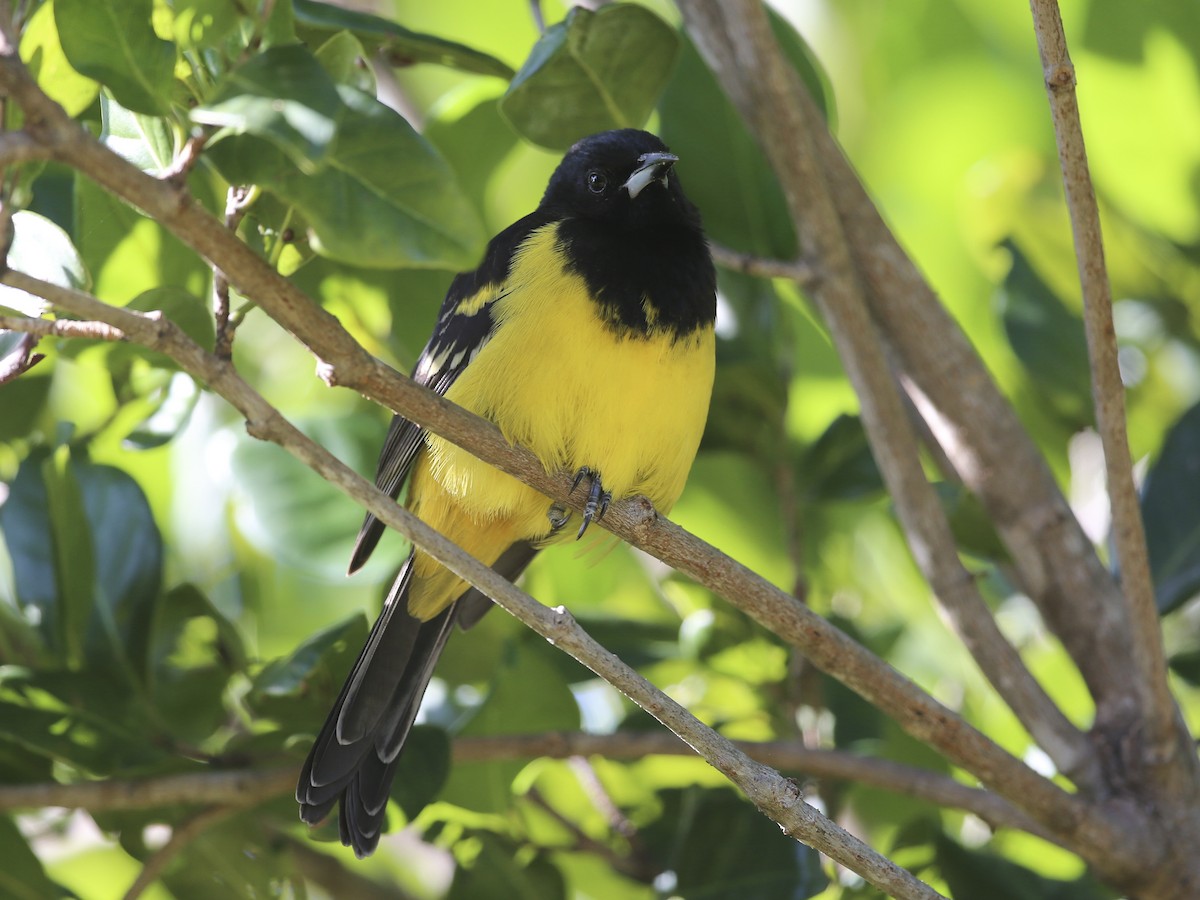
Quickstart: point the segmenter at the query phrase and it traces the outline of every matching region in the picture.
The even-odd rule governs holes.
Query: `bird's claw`
[[[580,468],[576,473],[572,482],[571,493],[580,485],[584,478],[589,479],[590,483],[588,498],[584,506],[583,515],[583,520],[577,535],[577,540],[583,536],[591,522],[601,520],[609,507],[612,499],[611,491],[604,491],[603,486],[599,473],[585,466]]]

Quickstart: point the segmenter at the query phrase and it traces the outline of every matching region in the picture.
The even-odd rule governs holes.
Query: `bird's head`
[[[632,128],[599,133],[583,139],[572,146],[550,179],[541,206],[557,215],[602,221],[624,228],[661,227],[676,224],[698,227],[699,218],[694,206],[684,196],[674,166],[678,160],[658,137]]]

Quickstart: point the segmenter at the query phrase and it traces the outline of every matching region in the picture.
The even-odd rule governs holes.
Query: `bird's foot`
[[[583,536],[591,522],[601,520],[611,503],[612,495],[610,491],[605,491],[599,473],[585,466],[576,471],[572,485],[571,494],[586,477],[590,481],[590,486],[583,512],[583,520],[577,536],[577,540]]]
[[[559,503],[554,503],[547,509],[547,516],[551,526],[551,535],[556,535],[567,523],[571,517],[571,511]]]

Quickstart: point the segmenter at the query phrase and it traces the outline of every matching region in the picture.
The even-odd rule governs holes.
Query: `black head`
[[[626,228],[657,227],[673,224],[685,225],[698,229],[700,225],[697,211],[684,195],[673,167],[677,159],[660,139],[646,131],[623,129],[599,133],[583,139],[572,146],[552,176],[541,203],[541,209],[563,218],[572,217],[610,223]]]

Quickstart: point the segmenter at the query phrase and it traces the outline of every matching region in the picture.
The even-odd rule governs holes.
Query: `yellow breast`
[[[446,394],[449,399],[497,423],[508,440],[529,447],[549,471],[591,467],[616,498],[645,493],[660,511],[667,512],[681,493],[704,427],[714,376],[714,336],[711,328],[702,328],[682,338],[665,329],[644,336],[618,332],[604,322],[581,277],[566,270],[554,248],[557,227],[548,225],[528,240],[517,256],[503,295],[495,304],[496,332]],[[539,539],[549,534],[548,499],[439,438],[429,438],[429,473],[466,514],[480,522],[503,520],[525,539]]]

